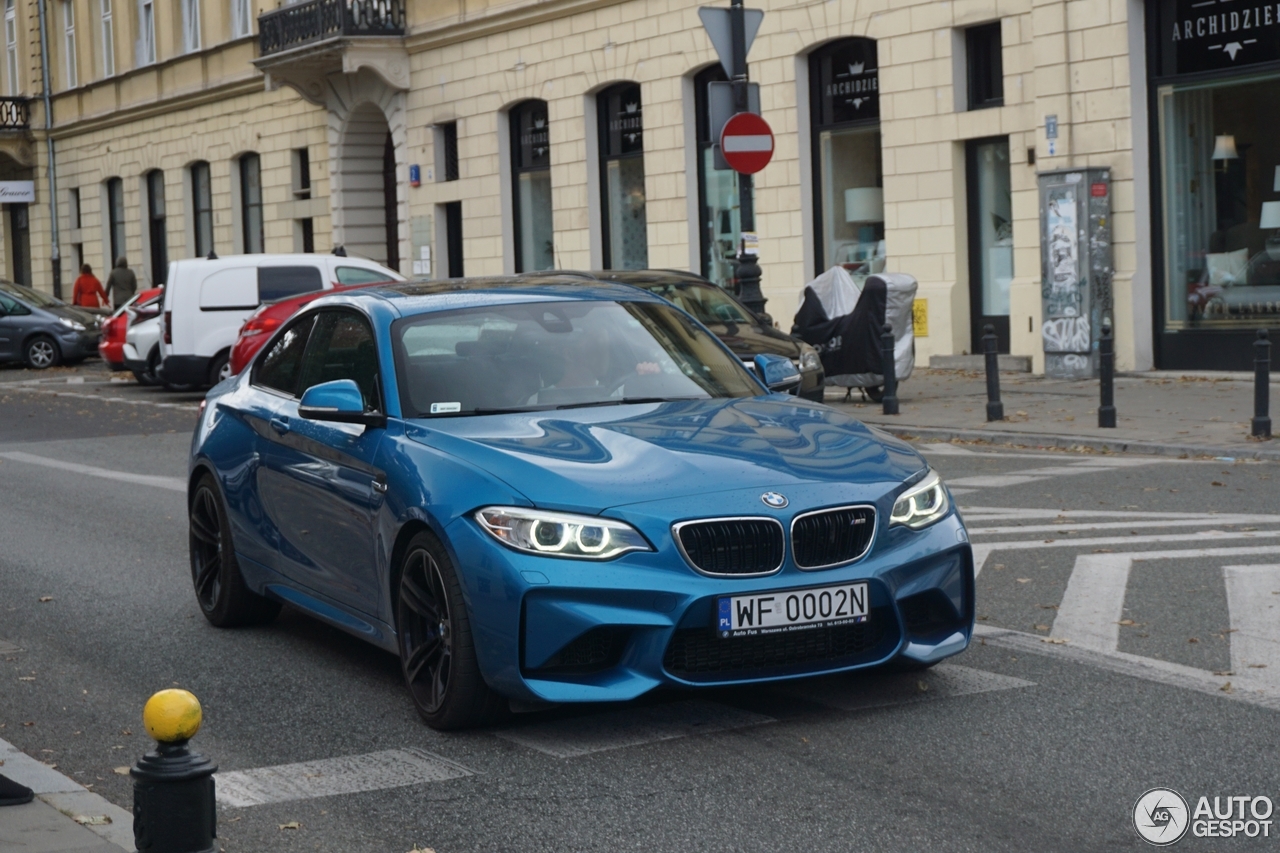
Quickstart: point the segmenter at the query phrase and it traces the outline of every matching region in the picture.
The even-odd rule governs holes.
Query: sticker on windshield
[[[443,403],[431,403],[430,410],[430,414],[456,413],[461,411],[461,406],[460,402],[447,402]]]

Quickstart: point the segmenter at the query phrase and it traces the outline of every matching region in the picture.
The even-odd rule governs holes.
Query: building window
[[[100,15],[102,50],[102,69],[104,78],[115,75],[114,46],[114,33],[112,0],[100,0]]]
[[[156,60],[154,5],[153,0],[139,0],[139,12],[138,25],[139,31],[137,48],[138,64],[143,65],[153,64]]]
[[[78,84],[76,45],[75,31],[74,0],[62,0],[61,6],[62,10],[64,33],[64,43],[66,88],[75,88]]]
[[[546,101],[530,100],[517,106],[509,112],[512,152],[513,208],[515,228],[515,268],[517,272],[554,269],[553,222],[549,142],[548,107]]]
[[[306,147],[292,151],[292,192],[295,200],[311,199],[311,183],[309,151]],[[295,219],[295,251],[307,253],[314,252],[314,224],[311,216]]]
[[[697,138],[697,162],[700,258],[702,275],[723,288],[733,288],[735,281],[736,260],[741,234],[741,224],[739,206],[739,174],[728,167],[716,150],[719,140],[713,137],[709,113],[709,89],[713,83],[727,83],[728,79],[721,65],[717,63],[700,72],[694,79]]]
[[[209,164],[203,161],[199,161],[190,165],[189,172],[192,203],[194,248],[196,257],[205,257],[214,250],[213,231],[213,215],[210,171]]]
[[[252,31],[250,0],[231,0],[232,38],[238,38],[250,35]]]
[[[8,208],[11,239],[9,246],[12,254],[11,262],[15,282],[27,286],[32,285],[32,277],[29,214],[27,203],[8,203]]]
[[[182,24],[182,47],[184,53],[199,51],[201,44],[200,15],[199,0],[181,0]]]
[[[262,195],[260,157],[255,153],[246,153],[238,159],[243,247],[244,253],[260,253],[264,252]]]
[[[643,119],[640,85],[633,83],[622,83],[599,93],[597,106],[600,140],[603,242],[603,266],[608,269],[643,269],[648,268],[646,205],[643,151]]]
[[[68,190],[68,210],[70,229],[80,229],[82,226],[81,205],[80,188],[72,188]]]
[[[436,125],[434,129],[434,138],[436,149],[436,163],[437,181],[457,181],[460,175],[458,149],[457,122],[451,122]]]
[[[1013,276],[1013,230],[1009,141],[1006,136],[996,139],[971,140],[966,142],[971,336],[971,352],[980,353],[985,326],[991,325],[996,333],[998,351],[1008,353],[1010,344],[1010,289]]]
[[[968,105],[970,110],[1003,105],[1003,77],[1001,23],[997,22],[965,29]]]
[[[870,274],[885,270],[883,182],[879,120],[877,51],[874,39],[852,38],[829,44],[810,56],[811,116],[815,190],[816,273],[840,264],[859,282]]]
[[[8,95],[16,96],[20,93],[19,68],[17,45],[17,30],[15,0],[5,0],[5,17],[4,21],[6,50],[6,83]]]
[[[110,257],[106,268],[111,269],[119,258],[126,257],[125,209],[123,180],[117,177],[108,179],[106,183]]]
[[[162,170],[152,170],[146,174],[148,222],[148,231],[150,247],[150,256],[151,278],[153,285],[158,286],[166,283],[168,266],[165,191],[164,176]]]

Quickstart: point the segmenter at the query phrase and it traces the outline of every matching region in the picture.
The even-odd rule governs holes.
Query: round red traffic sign
[[[762,117],[753,113],[737,113],[725,123],[720,139],[721,150],[725,160],[733,170],[745,174],[753,174],[763,169],[771,160],[774,148],[774,138],[770,127]]]

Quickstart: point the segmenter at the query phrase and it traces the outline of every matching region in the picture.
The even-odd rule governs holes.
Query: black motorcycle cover
[[[887,292],[885,284],[878,276],[871,276],[866,281],[853,311],[846,315],[833,319],[827,317],[820,300],[811,288],[806,287],[802,306],[796,314],[792,333],[811,345],[819,352],[826,376],[831,377],[849,374],[883,374],[881,347],[881,335],[885,321]]]

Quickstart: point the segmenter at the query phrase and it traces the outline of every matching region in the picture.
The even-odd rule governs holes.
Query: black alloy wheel
[[[269,623],[279,612],[281,605],[251,591],[244,582],[235,555],[230,528],[220,494],[212,478],[206,475],[198,484],[192,495],[189,511],[189,548],[193,584],[199,606],[206,619],[218,628]]]
[[[422,532],[411,541],[401,564],[396,600],[397,636],[404,679],[418,712],[433,729],[445,730],[484,725],[496,719],[505,708],[505,701],[487,686],[479,672],[469,620],[458,579],[442,547],[430,533]]]

